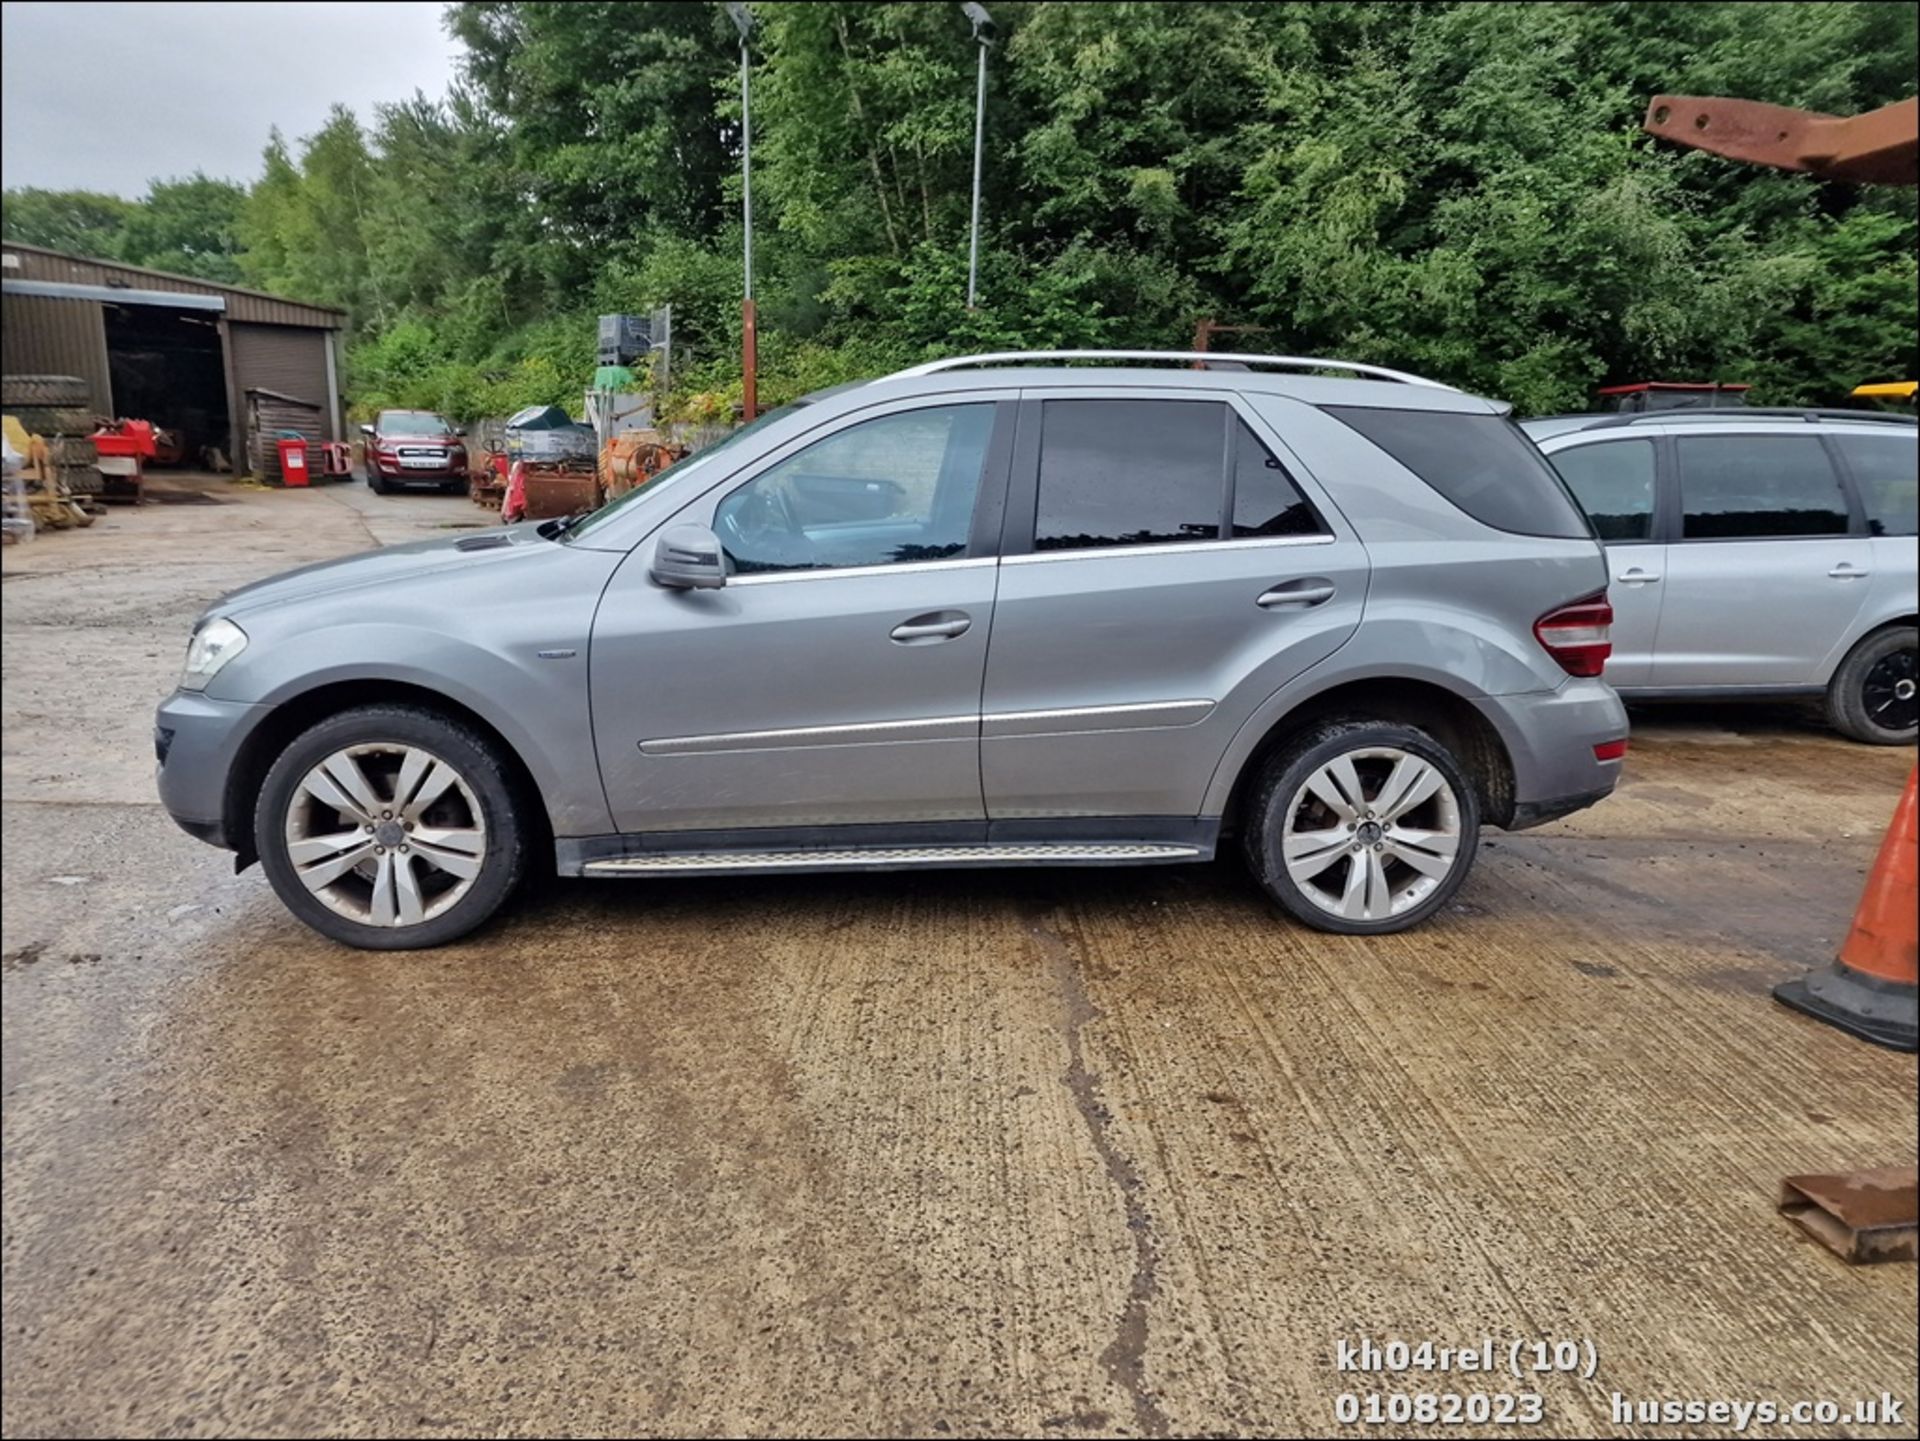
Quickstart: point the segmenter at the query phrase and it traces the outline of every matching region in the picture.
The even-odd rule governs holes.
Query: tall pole
[[[961,7],[973,26],[973,35],[978,47],[977,82],[968,281],[966,306],[969,311],[976,307],[981,194],[985,95],[987,68],[987,53],[993,30],[992,22],[983,6],[968,2]]]
[[[753,289],[752,225],[750,148],[751,144],[749,64],[748,45],[743,37],[741,48],[741,73],[743,128],[743,148],[742,152],[744,255],[743,343],[743,419],[751,421],[757,416],[757,321]]]
[[[736,0],[725,7],[740,36],[740,67],[742,102],[743,257],[744,276],[742,352],[743,366],[743,419],[750,422],[757,416],[757,322],[753,289],[751,182],[750,64],[749,43],[753,20],[747,5]]]

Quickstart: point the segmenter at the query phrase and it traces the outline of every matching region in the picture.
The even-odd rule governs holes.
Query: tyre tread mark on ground
[[[1169,1421],[1145,1386],[1143,1366],[1149,1331],[1149,1306],[1157,1290],[1158,1249],[1143,1198],[1144,1181],[1135,1162],[1116,1144],[1111,1129],[1112,1113],[1102,1097],[1102,1076],[1086,1066],[1083,1037],[1085,1026],[1104,1017],[1086,991],[1081,949],[1044,918],[1035,920],[1028,929],[1055,972],[1063,1005],[1062,1031],[1070,1057],[1063,1081],[1072,1096],[1107,1176],[1122,1200],[1127,1228],[1134,1245],[1135,1263],[1127,1298],[1112,1339],[1100,1354],[1101,1366],[1130,1399],[1137,1427],[1147,1436],[1168,1436]]]

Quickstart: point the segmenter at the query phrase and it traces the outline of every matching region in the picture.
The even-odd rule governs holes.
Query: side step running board
[[[606,878],[675,874],[823,871],[1013,865],[1117,865],[1198,861],[1206,858],[1198,847],[1182,844],[1146,842],[1067,842],[1059,843],[1015,843],[883,848],[681,852],[660,852],[589,861],[580,869],[583,876]]]

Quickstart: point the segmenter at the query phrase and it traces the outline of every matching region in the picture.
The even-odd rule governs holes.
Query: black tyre
[[[13,416],[28,433],[50,440],[59,436],[82,437],[91,435],[98,427],[92,411],[84,405],[78,406],[7,406],[6,413]]]
[[[444,483],[440,488],[443,494],[463,495],[467,493],[468,487],[467,482],[463,479]]]
[[[1913,627],[1895,625],[1878,630],[1861,640],[1842,662],[1829,686],[1825,707],[1829,721],[1842,734],[1867,744],[1896,745],[1913,743],[1920,729],[1920,632]]]
[[[454,940],[490,919],[529,869],[528,827],[505,762],[488,740],[468,727],[422,707],[377,704],[344,712],[314,725],[291,743],[270,768],[253,815],[256,848],[274,890],[297,917],[330,938],[361,948],[387,950],[431,947]]]
[[[367,476],[367,482],[372,491],[376,494],[384,495],[389,493],[389,488],[386,481],[377,470],[369,469]]]
[[[0,407],[12,414],[19,407],[66,407],[89,408],[92,403],[90,384],[83,378],[60,375],[28,374],[0,376]]]
[[[1426,732],[1398,723],[1348,719],[1319,726],[1287,743],[1268,761],[1247,814],[1244,843],[1251,868],[1270,894],[1290,915],[1316,929],[1345,934],[1386,934],[1416,926],[1447,904],[1471,868],[1478,842],[1479,818],[1474,787],[1448,750]]]

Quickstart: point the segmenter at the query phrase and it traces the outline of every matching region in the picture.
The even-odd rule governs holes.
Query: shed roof
[[[255,290],[119,262],[75,256],[42,247],[7,241],[0,248],[6,257],[5,279],[58,283],[190,295],[210,295],[225,298],[228,319],[242,323],[275,324],[322,329],[343,329],[347,318],[345,310],[294,300]]]

